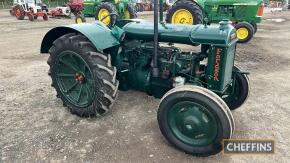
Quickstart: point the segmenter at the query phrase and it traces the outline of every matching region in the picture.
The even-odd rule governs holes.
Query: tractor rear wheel
[[[18,20],[23,20],[25,16],[25,12],[22,6],[20,5],[16,5],[15,8],[15,15]]]
[[[29,12],[28,15],[28,17],[30,21],[34,21],[34,16],[32,12]]]
[[[238,72],[242,70],[238,66],[234,66],[233,70],[233,75],[231,75],[235,78],[233,79],[234,85],[234,89],[231,85],[228,89],[229,91],[233,91],[230,94],[224,97],[223,98],[223,99],[227,104],[230,109],[230,110],[234,110],[238,108],[246,101],[250,91],[250,84],[248,76],[245,74],[240,73]]]
[[[95,20],[99,20],[103,22],[106,26],[112,26],[110,25],[115,24],[116,20],[116,16],[115,15],[111,16],[106,16],[112,13],[118,13],[114,5],[108,2],[105,2],[103,3],[96,8],[96,13]]]
[[[124,16],[125,14],[125,19],[132,19],[137,18],[137,16],[136,12],[134,8],[131,4],[128,4],[126,9],[125,10]]]
[[[112,106],[115,100],[119,82],[116,79],[116,68],[111,65],[111,58],[109,54],[106,55],[97,51],[93,44],[88,39],[82,35],[79,35],[72,33],[61,36],[61,37],[55,40],[49,51],[50,56],[47,63],[48,63],[50,67],[49,74],[52,79],[52,85],[56,90],[58,96],[73,114],[77,114],[79,116],[98,116],[106,114]]]
[[[239,22],[239,23],[235,25],[238,41],[240,43],[246,43],[251,40],[254,35],[255,28],[254,30],[254,28],[250,23],[246,22]]]
[[[221,151],[222,147],[221,143],[223,139],[230,139],[235,129],[233,117],[229,109],[223,100],[219,96],[207,89],[197,86],[185,85],[174,88],[166,93],[161,100],[159,106],[157,117],[160,130],[166,139],[177,148],[187,153],[198,156],[207,156],[215,154]]]
[[[178,24],[187,24],[191,25],[200,24],[202,23],[203,16],[202,15],[202,11],[198,5],[190,0],[178,0],[178,1],[174,3],[174,4],[167,12],[166,17],[166,21],[167,23]]]
[[[75,22],[76,24],[80,24],[86,22],[86,21],[85,17],[81,14],[77,14],[75,17]]]

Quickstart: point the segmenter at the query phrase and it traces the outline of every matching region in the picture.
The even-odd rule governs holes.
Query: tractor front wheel
[[[240,43],[246,43],[250,41],[254,35],[255,31],[254,27],[249,23],[247,22],[239,22],[239,23],[235,25],[238,41]]]
[[[177,0],[179,1],[175,2],[173,6],[167,11],[166,20],[167,23],[178,24],[187,24],[191,25],[200,24],[202,23],[202,12],[200,8],[197,4],[190,0]]]
[[[106,55],[97,51],[93,44],[88,39],[82,35],[78,35],[73,33],[64,35],[53,42],[53,45],[49,51],[50,56],[47,63],[48,63],[50,67],[49,74],[52,79],[52,85],[56,90],[58,97],[60,97],[65,107],[66,105],[71,112],[80,116],[98,116],[106,114],[112,106],[115,100],[119,82],[116,79],[116,68],[111,65],[111,58],[109,54]]]
[[[234,122],[233,117],[229,109],[222,99],[217,95],[209,90],[198,86],[185,85],[174,88],[166,93],[160,101],[157,118],[160,130],[166,139],[177,148],[187,153],[198,156],[207,156],[215,154],[221,151],[222,147],[221,143],[223,139],[230,139],[234,131]]]
[[[43,20],[47,21],[48,20],[48,16],[47,13],[44,13],[43,18]]]
[[[34,21],[34,16],[32,12],[29,12],[28,15],[28,17],[30,21]]]
[[[75,17],[75,22],[76,24],[80,24],[86,22],[86,21],[85,17],[81,14],[77,14]]]
[[[25,16],[25,12],[22,6],[20,5],[16,5],[15,8],[15,17],[19,20],[23,20]]]
[[[112,26],[110,25],[115,24],[116,20],[116,16],[112,15],[114,16],[108,16],[109,14],[114,13],[118,13],[114,5],[108,2],[105,2],[103,3],[96,8],[96,13],[95,20],[99,20],[103,22],[106,26]]]
[[[245,74],[240,73],[241,70],[242,69],[237,66],[236,65],[233,69],[233,73],[232,75],[234,79],[233,78],[233,83],[234,87],[231,85],[228,89],[231,93],[228,95],[223,97],[223,99],[227,104],[230,109],[230,110],[234,110],[240,107],[246,100],[249,95],[250,89],[250,84],[248,76]]]

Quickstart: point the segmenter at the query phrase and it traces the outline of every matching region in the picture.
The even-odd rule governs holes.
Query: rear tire
[[[173,6],[169,9],[168,10],[166,16],[166,21],[167,23],[178,24],[189,24],[191,25],[200,24],[203,22],[203,18],[202,11],[198,5],[190,0],[177,0],[179,1],[175,2]]]
[[[207,156],[215,154],[222,150],[222,140],[231,138],[235,127],[233,117],[229,109],[222,99],[217,95],[209,90],[201,87],[188,85],[184,85],[172,89],[164,95],[160,102],[157,116],[159,127],[164,137],[173,145],[177,148],[187,153],[198,156]]]
[[[105,55],[97,51],[93,44],[84,36],[71,33],[62,36],[55,41],[49,51],[50,56],[47,62],[50,67],[49,74],[52,79],[52,85],[56,90],[58,96],[72,113],[82,117],[95,116],[101,116],[108,112],[112,106],[117,96],[118,85],[119,83],[116,79],[116,68],[111,65],[111,58],[109,54]],[[63,83],[69,83],[66,85]]]
[[[127,8],[125,12],[125,19],[132,19],[137,18],[136,10],[134,8],[130,3],[129,5],[128,3]]]
[[[16,5],[15,8],[15,15],[18,20],[23,20],[25,16],[25,12],[22,6],[20,5]]]
[[[106,17],[103,21],[102,19],[106,16],[107,16],[106,14],[114,13],[118,13],[115,6],[112,4],[108,2],[105,2],[103,3],[96,8],[96,13],[95,20],[102,20],[102,21],[106,26],[110,26],[114,24],[115,24],[117,19],[115,15]]]
[[[254,35],[255,28],[254,30],[254,28],[250,23],[246,22],[239,22],[239,23],[235,25],[235,27],[237,31],[238,44],[239,43],[246,43],[250,41]]]

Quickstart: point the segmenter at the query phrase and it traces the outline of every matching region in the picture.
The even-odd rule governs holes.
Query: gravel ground
[[[237,58],[238,64],[250,71],[251,93],[246,103],[233,113],[236,123],[236,130],[234,138],[271,139],[276,140],[276,153],[272,155],[226,155],[220,154],[205,158],[194,157],[177,150],[167,143],[160,133],[156,118],[156,110],[159,100],[137,91],[120,92],[112,111],[106,117],[85,119],[73,115],[63,106],[61,101],[55,97],[55,92],[50,86],[51,81],[47,74],[48,68],[46,62],[48,55],[39,54],[40,43],[46,32],[53,27],[60,25],[73,23],[73,19],[50,19],[46,22],[39,20],[31,23],[27,20],[19,21],[9,15],[8,10],[0,10],[0,120],[0,162],[290,162],[290,156],[286,153],[290,151],[289,139],[290,131],[289,127],[290,101],[290,65],[290,37],[289,22],[290,12],[265,13],[263,23],[259,24],[257,33],[250,43],[237,46]],[[142,17],[150,19],[145,13]]]

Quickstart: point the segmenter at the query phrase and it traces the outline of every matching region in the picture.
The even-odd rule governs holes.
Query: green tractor
[[[96,20],[102,20],[103,23],[108,26],[115,23],[117,17],[120,19],[130,19],[137,18],[136,12],[134,8],[131,3],[127,0],[84,0],[84,10],[83,12],[85,16],[91,17],[95,17]],[[106,16],[112,13],[116,13],[119,15],[117,16]]]
[[[260,23],[262,18],[264,5],[263,4],[263,0],[177,0],[174,4],[168,11],[166,17],[166,22],[174,24],[199,24],[203,23],[205,17],[208,24],[217,23],[224,19],[230,19],[237,30],[238,43],[245,43],[251,40],[257,30],[257,23]]]
[[[52,86],[57,91],[57,96],[72,113],[82,117],[102,116],[109,112],[117,98],[118,89],[124,91],[132,89],[146,93],[157,98],[161,98],[157,115],[157,120],[162,134],[172,145],[181,150],[196,156],[207,156],[219,153],[222,149],[222,139],[230,139],[234,133],[235,125],[231,111],[241,106],[249,96],[249,80],[246,72],[234,64],[237,44],[236,30],[228,20],[222,21],[217,25],[198,24],[200,25],[174,24],[166,24],[158,20],[158,8],[154,8],[154,23],[138,19],[119,19],[108,27],[100,21],[56,27],[50,30],[43,39],[41,46],[41,53],[49,53],[48,64],[50,68],[49,73],[52,80]],[[193,46],[191,51],[185,51],[174,45],[175,43]],[[119,16],[115,12],[107,16]],[[154,1],[154,6],[158,6],[158,1]],[[162,12],[159,13],[162,19]]]

